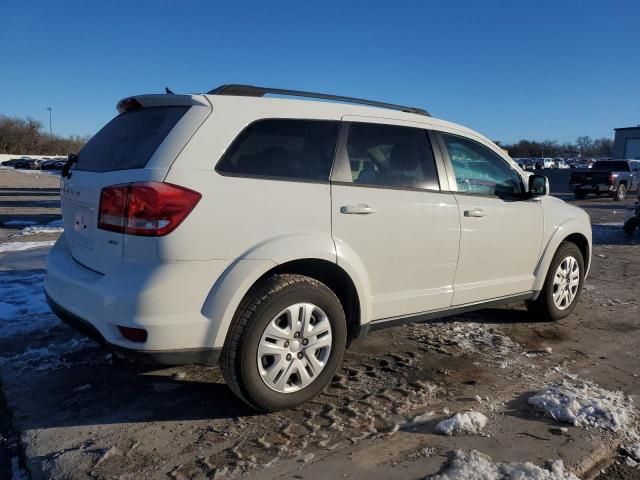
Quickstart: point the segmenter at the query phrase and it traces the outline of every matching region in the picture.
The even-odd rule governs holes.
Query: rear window
[[[121,114],[113,119],[94,136],[88,142],[79,152],[76,170],[98,172],[144,168],[158,147],[165,138],[190,107],[186,106],[162,106],[129,111]]]
[[[628,172],[630,171],[629,167],[628,162],[620,161],[597,161],[592,165],[592,170],[605,171],[617,171]]]
[[[330,121],[275,119],[267,119],[254,122],[241,132],[218,163],[216,169],[219,173],[255,177],[266,177],[318,181],[328,181],[336,145],[339,127],[338,122]]]

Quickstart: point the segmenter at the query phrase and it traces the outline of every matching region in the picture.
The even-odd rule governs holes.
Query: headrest
[[[392,171],[411,171],[416,169],[419,165],[419,155],[416,146],[412,143],[407,142],[403,143],[398,143],[393,147],[389,161],[389,166]]]

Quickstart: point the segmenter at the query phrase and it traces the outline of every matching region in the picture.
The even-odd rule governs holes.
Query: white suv
[[[64,233],[49,254],[45,289],[52,309],[66,322],[123,355],[164,364],[220,364],[227,383],[238,396],[257,409],[274,410],[295,406],[318,394],[339,367],[346,344],[372,330],[525,299],[540,319],[560,319],[573,311],[589,267],[591,251],[591,226],[586,212],[547,195],[546,177],[526,174],[498,146],[472,130],[433,118],[424,110],[344,97],[228,84],[203,95],[145,95],[128,98],[118,103],[119,114],[89,141],[77,156],[70,156],[61,180]],[[311,97],[316,100],[294,100],[283,96]]]

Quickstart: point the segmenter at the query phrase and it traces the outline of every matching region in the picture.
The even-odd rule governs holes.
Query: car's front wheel
[[[566,317],[572,313],[577,303],[583,286],[585,270],[584,261],[581,251],[574,243],[563,242],[556,252],[552,261],[542,290],[536,300],[527,303],[528,310],[539,320],[552,321],[559,320]]]
[[[261,410],[272,411],[295,407],[314,397],[327,385],[340,365],[344,352],[346,340],[346,319],[341,303],[331,289],[313,278],[291,274],[276,274],[266,279],[251,289],[236,312],[223,349],[221,360],[221,369],[226,382],[234,393],[252,407]]]

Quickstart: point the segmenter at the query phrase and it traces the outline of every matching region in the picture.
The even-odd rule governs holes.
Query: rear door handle
[[[371,214],[377,212],[373,208],[365,204],[358,204],[356,205],[345,205],[340,208],[340,213],[345,214],[354,214],[358,215]]]
[[[480,208],[472,208],[474,209],[466,210],[464,212],[464,216],[467,217],[484,217],[485,215],[484,211]]]

